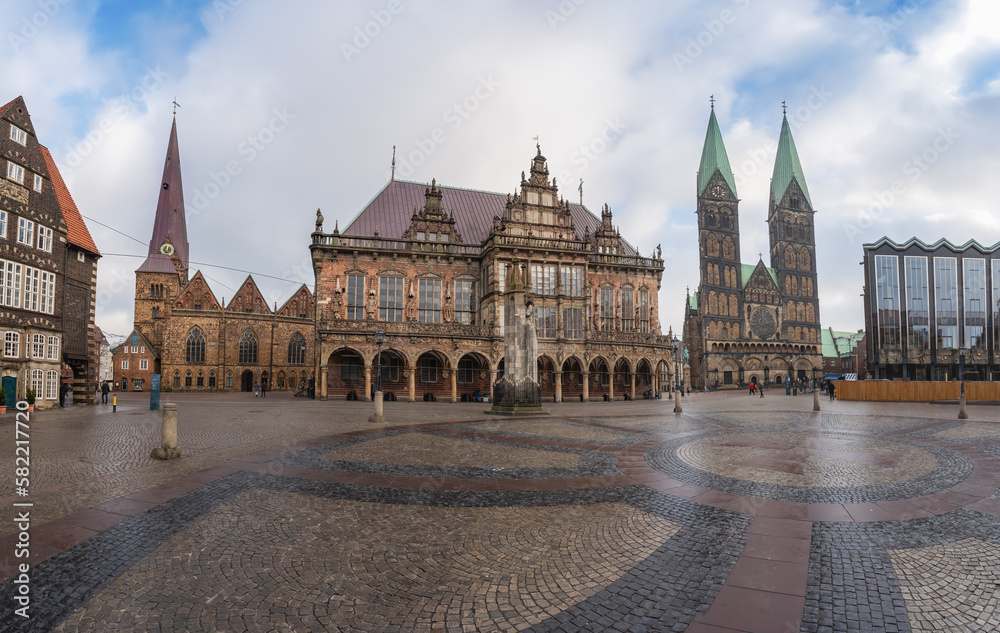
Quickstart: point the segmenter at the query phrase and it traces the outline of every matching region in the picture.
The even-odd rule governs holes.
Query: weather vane
[[[714,109],[714,104],[715,100],[714,98],[714,94],[713,94],[711,95],[710,96],[710,100],[711,108]]]
[[[786,103],[783,99],[782,103],[783,115],[787,113],[787,108]]]
[[[176,101],[176,97],[175,97],[172,103],[174,107],[173,110],[173,114],[176,115],[176,111],[179,106],[180,108],[180,104]]]

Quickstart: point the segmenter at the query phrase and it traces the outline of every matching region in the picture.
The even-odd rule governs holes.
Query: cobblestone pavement
[[[5,508],[0,529],[0,631],[690,631],[694,632],[995,631],[1000,624],[1000,406],[969,405],[969,420],[959,421],[954,405],[861,403],[821,400],[822,412],[813,413],[811,395],[788,397],[775,390],[762,400],[739,392],[686,396],[683,414],[674,414],[670,400],[547,404],[548,417],[515,420],[487,415],[483,403],[385,403],[386,426],[367,423],[371,403],[310,401],[283,394],[180,395],[163,398],[178,402],[181,459],[161,463],[148,455],[159,442],[160,417],[139,394],[122,394],[116,413],[108,405],[36,412],[29,417],[30,479],[27,497],[15,493],[15,416],[1,417],[0,502]],[[29,601],[26,619],[14,612],[24,591]],[[27,534],[14,518],[26,511],[31,515]],[[29,558],[17,558],[18,541],[28,543]]]

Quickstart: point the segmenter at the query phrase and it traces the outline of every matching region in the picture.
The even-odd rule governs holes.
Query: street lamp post
[[[960,360],[959,367],[961,388],[960,395],[958,419],[967,419],[966,401],[964,375],[965,355],[966,350],[963,344],[959,349],[959,358]]]
[[[385,335],[384,330],[380,329],[375,332],[375,343],[377,344],[378,350],[376,357],[376,363],[377,367],[374,399],[375,409],[373,415],[369,418],[369,422],[376,423],[385,423],[383,411],[383,397],[381,379],[381,364],[380,362],[381,348],[385,341]]]
[[[676,390],[680,380],[678,372],[679,368],[679,362],[680,352],[679,341],[675,335],[673,340],[674,348],[675,373],[672,388],[674,392],[674,413],[682,413],[682,408],[679,395]]]

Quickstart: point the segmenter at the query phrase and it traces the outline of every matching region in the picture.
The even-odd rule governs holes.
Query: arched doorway
[[[615,364],[614,375],[614,396],[624,398],[631,393],[631,367],[629,361],[624,358],[619,358]]]
[[[469,353],[460,358],[457,368],[457,380],[458,396],[460,401],[473,401],[490,395],[489,374],[488,364],[485,358],[477,354]]]
[[[540,389],[542,399],[551,399],[555,397],[554,363],[548,356],[539,356],[537,360],[537,378]]]
[[[241,376],[241,391],[245,392],[249,392],[253,391],[254,377],[254,372],[251,370],[244,370]]]
[[[610,385],[610,376],[607,363],[603,358],[598,357],[591,361],[589,368],[589,375],[588,396],[591,398],[599,398],[608,394]]]
[[[636,396],[640,398],[652,390],[652,374],[648,360],[643,359],[638,363],[636,373]]]
[[[442,399],[450,399],[451,393],[450,379],[445,378],[445,372],[448,368],[446,360],[443,356],[436,352],[431,351],[420,355],[417,360],[415,385],[416,389],[416,396],[417,400],[431,401]]]
[[[327,386],[328,397],[352,400],[363,399],[365,395],[365,386],[364,363],[361,356],[351,349],[340,349],[331,354],[328,361]]]
[[[581,364],[574,356],[564,361],[562,368],[562,393],[564,401],[578,400],[582,398],[583,389]]]

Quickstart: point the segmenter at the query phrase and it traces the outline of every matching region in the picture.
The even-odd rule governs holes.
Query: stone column
[[[583,401],[586,402],[589,400],[589,372],[583,371],[585,372],[581,372],[582,380],[582,385]]]
[[[453,368],[450,372],[451,382],[451,402],[454,403],[458,401],[457,386],[457,372]]]
[[[562,372],[554,372],[555,386],[555,402],[562,402]]]
[[[615,374],[612,368],[609,378],[608,395],[609,401],[614,401],[614,384]]]
[[[406,370],[406,373],[408,378],[408,382],[409,398],[410,402],[415,401],[415,369],[411,368],[412,369]]]
[[[634,370],[630,372],[630,382],[631,380],[630,389],[630,398],[634,401],[636,394],[636,375]]]
[[[177,445],[177,405],[174,403],[165,403],[162,410],[161,425],[161,446],[153,449],[150,456],[155,459],[166,460],[178,458],[181,456],[180,450]]]
[[[328,364],[324,364],[320,366],[320,374],[319,378],[320,382],[319,386],[320,388],[320,399],[325,401],[328,397]]]
[[[367,364],[364,369],[365,384],[363,396],[358,399],[360,400],[371,401],[371,390],[372,386],[371,381],[371,365]]]
[[[491,369],[490,374],[490,379],[488,389],[489,400],[492,404],[493,398],[493,387],[497,380],[497,371]]]

